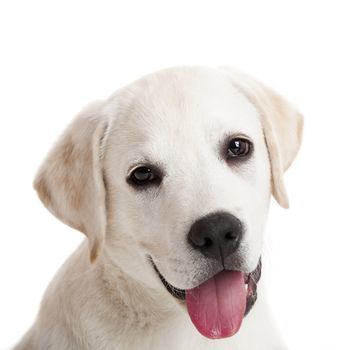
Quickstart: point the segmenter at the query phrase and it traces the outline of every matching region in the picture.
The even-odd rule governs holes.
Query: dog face
[[[135,266],[147,257],[151,258],[159,271],[170,284],[182,289],[192,288],[215,274],[223,268],[223,262],[213,256],[209,257],[190,243],[188,236],[192,225],[203,217],[216,213],[229,213],[240,221],[243,231],[238,249],[224,261],[230,269],[241,269],[247,272],[254,270],[259,260],[270,191],[270,170],[268,156],[258,112],[248,100],[232,84],[230,80],[207,71],[195,71],[185,69],[163,72],[146,78],[127,89],[127,101],[122,94],[117,102],[119,113],[110,129],[105,151],[104,167],[110,195],[110,214],[113,228],[107,239],[111,242],[105,246],[119,251],[110,254],[118,258],[122,255],[135,257],[133,267],[127,260],[125,268],[133,275],[140,269]],[[240,143],[243,153],[245,146],[247,155],[235,156],[234,140]],[[142,269],[138,278],[154,285]],[[134,176],[143,176],[151,180],[140,181]],[[121,250],[121,241],[126,243]]]
[[[92,262],[103,252],[127,273],[151,288],[165,289],[161,282],[176,296],[208,281],[223,270],[240,271],[247,276],[257,268],[261,252],[264,229],[271,191],[282,206],[288,205],[283,183],[283,172],[290,164],[299,148],[302,122],[300,116],[281,98],[249,77],[233,71],[183,67],[160,71],[144,78],[117,92],[109,99],[91,106],[73,121],[45,161],[36,178],[35,185],[40,197],[48,208],[63,221],[86,234],[89,240]]]

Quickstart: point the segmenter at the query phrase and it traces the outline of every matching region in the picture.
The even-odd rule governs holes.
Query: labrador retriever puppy
[[[14,349],[19,350],[61,350],[192,349],[281,350],[286,348],[272,319],[264,293],[262,246],[264,241],[264,231],[271,193],[282,207],[289,207],[282,174],[290,166],[300,146],[303,122],[302,116],[281,97],[252,78],[231,68],[177,67],[153,73],[119,90],[106,100],[91,104],[73,120],[47,157],[37,174],[34,185],[43,204],[63,222],[86,235],[86,239],[60,269],[45,293],[36,322]]]

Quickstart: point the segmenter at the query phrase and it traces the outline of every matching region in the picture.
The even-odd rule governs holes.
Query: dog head
[[[285,100],[253,79],[229,68],[216,69],[180,67],[161,71],[145,77],[118,91],[107,100],[91,105],[76,118],[64,133],[44,162],[35,180],[35,186],[41,199],[53,214],[72,227],[83,232],[89,240],[91,262],[95,261],[100,254],[106,254],[126,273],[151,288],[166,288],[174,296],[186,299],[188,309],[193,322],[201,333],[211,338],[229,336],[237,331],[244,315],[254,302],[256,295],[256,281],[259,276],[263,234],[271,193],[284,208],[289,206],[282,175],[296,156],[301,140],[302,118]],[[227,304],[214,310],[203,307],[207,301],[220,297],[212,291],[216,288],[222,289],[221,298]],[[221,314],[212,320],[213,324],[208,321],[213,313]],[[226,318],[230,319],[228,327]]]

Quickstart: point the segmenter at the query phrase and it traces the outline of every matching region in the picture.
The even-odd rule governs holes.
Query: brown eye
[[[150,168],[146,166],[141,166],[137,168],[130,174],[129,181],[133,184],[138,186],[142,186],[150,184],[154,182],[159,179],[159,177],[155,175],[154,171]]]
[[[241,138],[234,138],[229,142],[228,149],[228,156],[231,158],[239,158],[248,156],[250,154],[252,146],[251,142],[245,139]]]

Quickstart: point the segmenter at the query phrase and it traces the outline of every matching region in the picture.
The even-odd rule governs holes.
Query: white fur
[[[300,127],[293,124],[298,115],[281,99],[293,122],[284,123],[283,118],[266,113],[265,105],[276,103],[276,94],[273,98],[259,85],[266,94],[264,104],[259,104],[247,91],[246,86],[255,87],[246,76],[238,75],[247,85],[241,86],[236,73],[200,67],[181,67],[161,71],[145,77],[118,91],[107,100],[94,104],[77,117],[48,156],[38,174],[35,185],[42,200],[53,213],[69,225],[84,232],[88,238],[62,267],[47,289],[36,322],[15,350],[80,349],[106,350],[133,349],[192,349],[281,350],[285,348],[273,323],[266,303],[263,277],[258,287],[259,297],[253,309],[245,319],[239,332],[231,338],[222,340],[209,340],[199,334],[189,319],[184,303],[173,298],[164,287],[148,259],[150,255],[162,274],[172,285],[184,289],[192,288],[205,279],[208,264],[204,256],[190,249],[186,237],[192,223],[200,217],[218,210],[228,211],[244,222],[246,229],[240,249],[244,262],[242,268],[246,273],[254,270],[261,254],[264,230],[271,191],[281,203],[287,203],[282,181],[283,163],[290,163],[300,145]],[[135,191],[125,180],[135,166],[150,163],[164,170],[164,177],[160,187],[144,191]],[[254,143],[254,155],[247,161],[232,166],[221,157],[224,142],[229,136],[246,134]],[[283,151],[276,140],[285,128],[289,128],[291,144],[287,151]]]

